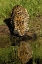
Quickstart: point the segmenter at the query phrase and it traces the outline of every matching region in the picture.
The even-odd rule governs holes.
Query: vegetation
[[[0,0],[0,24],[3,24],[3,20],[8,17],[10,16],[11,11],[14,6],[18,4],[19,5],[21,5],[25,7],[28,11],[31,16],[33,16],[33,14],[36,14],[41,13],[42,15],[42,0],[38,1],[40,0],[7,0],[9,1],[5,0]]]
[[[0,25],[3,25],[4,24],[5,25],[5,23],[3,22],[3,20],[10,17],[11,11],[14,6],[18,4],[18,5],[21,5],[26,8],[30,16],[29,20],[30,22],[29,23],[30,30],[31,32],[35,32],[37,36],[37,39],[35,41],[28,41],[29,43],[31,43],[32,49],[33,50],[33,61],[38,58],[42,59],[42,0],[0,0]],[[12,46],[12,47],[11,46],[7,48],[0,48],[0,64],[16,64],[17,61],[18,64],[22,64],[18,62],[17,59],[13,56],[14,51],[13,51],[13,48],[17,50],[16,48],[18,47]],[[11,41],[8,38],[9,42]],[[10,61],[14,60],[13,62]],[[33,62],[33,64],[36,62]],[[10,60],[8,61],[8,60]],[[14,62],[14,61],[16,61]],[[5,39],[4,40],[5,40]],[[7,40],[7,39],[6,39]],[[8,41],[7,42],[8,42]],[[14,58],[13,57],[14,57]],[[15,59],[15,60],[14,59]],[[42,64],[42,63],[41,64]]]

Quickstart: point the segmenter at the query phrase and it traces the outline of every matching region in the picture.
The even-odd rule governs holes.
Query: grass
[[[9,39],[8,35],[3,35],[5,36],[1,36],[0,39],[0,48],[3,47],[1,48],[6,47],[10,47],[11,43],[10,38]]]
[[[26,8],[29,13],[30,16],[33,16],[33,14],[38,14],[38,12],[42,14],[42,0],[38,1],[40,0],[7,0],[9,1],[5,0],[0,0],[0,24],[3,24],[3,20],[8,17],[10,17],[11,11],[14,6],[18,4],[19,5],[21,5]]]
[[[38,36],[36,41],[31,41],[31,44],[33,52],[33,59],[38,58],[38,57],[42,59],[42,0],[0,0],[0,25],[6,24],[3,22],[4,19],[10,17],[11,11],[14,6],[18,4],[19,5],[21,5],[26,8],[30,16],[29,22],[30,21],[29,23],[30,31],[32,31],[36,33],[37,35]],[[8,60],[6,62],[9,60],[12,60],[10,59],[14,57],[12,57],[14,55],[12,55],[14,51],[13,52],[13,47],[9,47],[7,48],[0,48],[0,62],[1,64],[5,64],[3,63],[5,59],[6,60]],[[9,38],[5,37],[7,38],[6,40],[8,43],[7,39]],[[16,64],[14,63],[10,63],[11,64]],[[6,64],[10,64],[8,63],[6,63]],[[37,26],[38,26],[38,27],[37,28]],[[5,41],[5,38],[4,39]],[[10,55],[11,53],[11,56]],[[19,64],[19,63],[18,62],[18,64]]]
[[[19,64],[19,59],[15,56],[17,56],[17,47],[16,46],[14,47],[2,48],[0,48],[0,64],[6,64],[4,63],[9,64],[17,64],[15,63]],[[16,62],[16,60],[17,60],[17,61]],[[20,64],[21,64],[21,63],[20,62]]]

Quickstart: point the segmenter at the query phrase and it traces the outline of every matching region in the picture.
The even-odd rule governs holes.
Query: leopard
[[[13,7],[11,14],[11,24],[13,25],[14,29],[14,33],[20,35],[20,36],[24,36],[26,33],[27,32],[29,31],[29,24],[28,26],[29,22],[29,14],[26,8],[25,8],[21,5],[17,5]]]

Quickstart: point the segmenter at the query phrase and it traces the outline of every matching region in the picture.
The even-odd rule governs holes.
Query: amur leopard
[[[23,6],[17,5],[13,7],[11,14],[11,24],[13,24],[14,28],[14,33],[17,34],[21,36],[25,35],[25,33],[29,31],[29,25],[28,27],[29,19],[29,15],[27,11]]]

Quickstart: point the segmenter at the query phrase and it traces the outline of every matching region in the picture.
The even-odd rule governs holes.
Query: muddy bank
[[[5,25],[0,25],[0,47],[5,47],[10,46],[10,39],[9,38],[10,32],[7,26]]]

